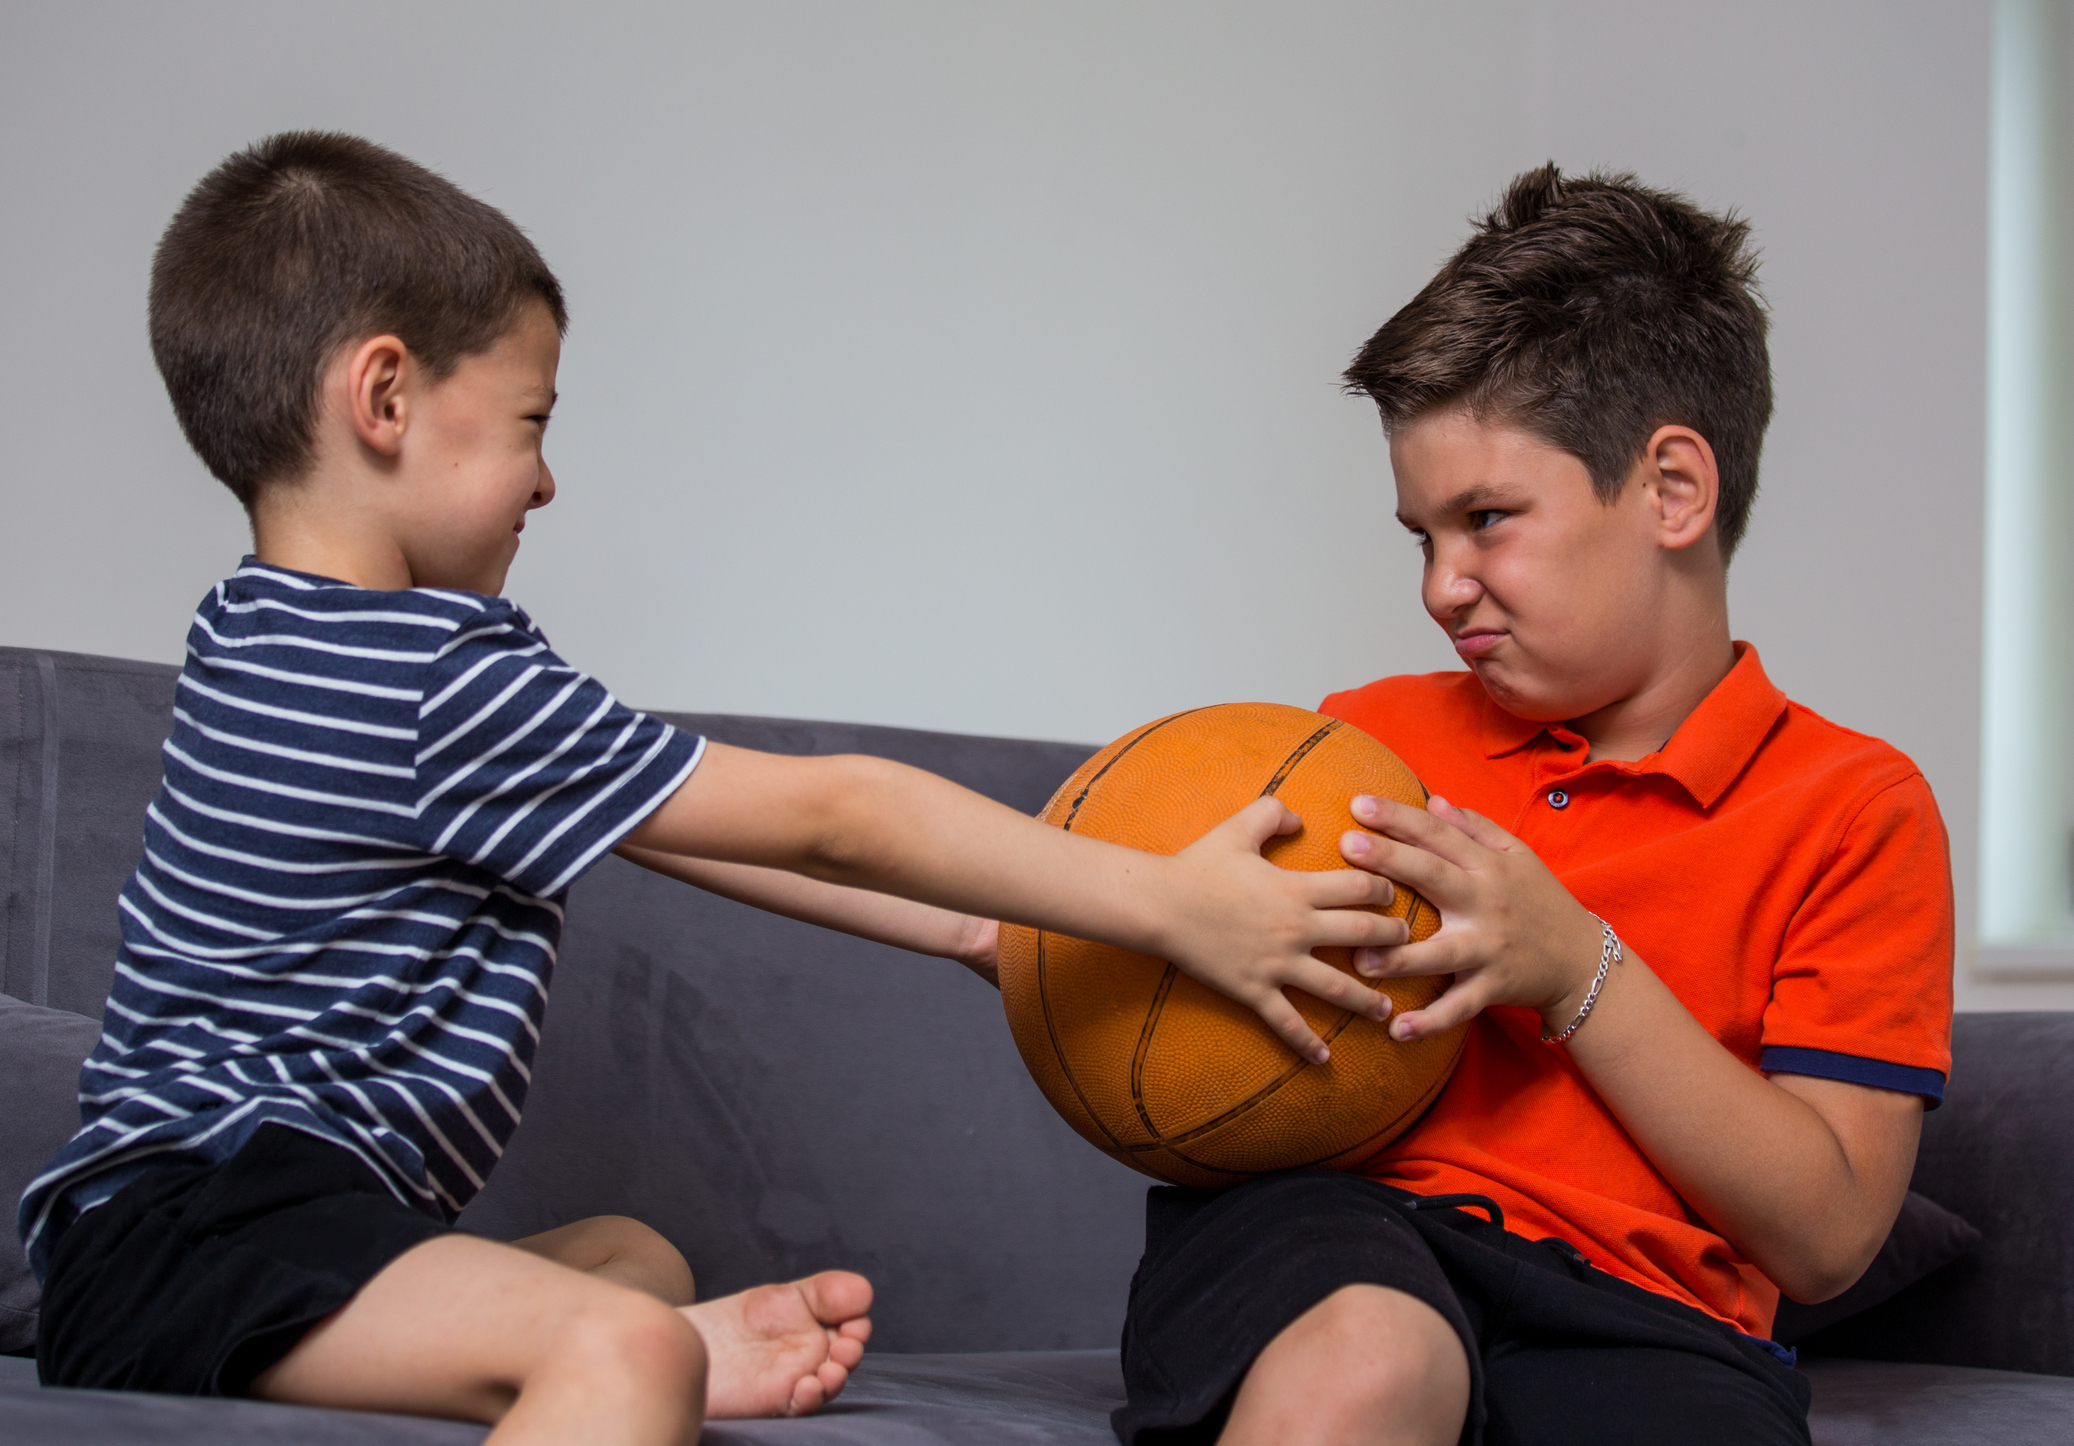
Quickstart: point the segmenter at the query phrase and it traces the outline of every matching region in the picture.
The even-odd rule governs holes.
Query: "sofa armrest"
[[[1956,1365],[2074,1376],[2074,1180],[2074,1011],[1960,1014],[1954,1021],[1954,1068],[1943,1107],[1927,1115],[1912,1187],[1975,1225],[1983,1237],[1980,1251],[1927,1277],[1883,1304],[1806,1339],[1801,1348],[1813,1354]]]

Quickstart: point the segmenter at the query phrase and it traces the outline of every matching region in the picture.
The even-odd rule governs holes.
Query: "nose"
[[[1479,601],[1484,591],[1480,581],[1462,568],[1452,549],[1436,548],[1434,557],[1426,566],[1422,580],[1422,601],[1430,616],[1443,622],[1466,611]]]
[[[557,491],[551,469],[542,462],[536,487],[528,504],[528,510],[543,507],[552,501]]]

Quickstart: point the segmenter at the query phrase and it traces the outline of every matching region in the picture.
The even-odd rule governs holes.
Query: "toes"
[[[809,1375],[798,1380],[793,1387],[787,1413],[792,1416],[803,1416],[812,1414],[820,1409],[827,1399],[827,1394],[818,1375]]]
[[[872,1323],[868,1317],[859,1317],[844,1322],[837,1333],[839,1337],[854,1340],[860,1347],[868,1341],[872,1331]]]
[[[863,1342],[859,1339],[838,1335],[829,1344],[829,1360],[846,1370],[855,1368],[862,1360],[865,1352]]]
[[[860,1275],[845,1271],[826,1271],[797,1282],[798,1289],[817,1319],[825,1323],[834,1324],[865,1316],[872,1305],[873,1291],[869,1281]]]
[[[823,1398],[824,1404],[835,1399],[843,1389],[848,1379],[848,1371],[840,1365],[832,1361],[826,1361],[818,1368],[817,1379],[823,1390]]]

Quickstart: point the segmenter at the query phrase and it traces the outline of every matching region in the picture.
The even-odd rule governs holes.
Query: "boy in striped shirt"
[[[291,133],[231,157],[198,186],[171,223],[153,265],[153,349],[189,441],[251,514],[256,552],[195,615],[143,859],[120,899],[123,939],[101,1041],[82,1072],[82,1130],[27,1191],[18,1222],[45,1289],[38,1367],[48,1384],[258,1397],[493,1421],[495,1441],[691,1442],[705,1417],[811,1412],[840,1389],[868,1337],[869,1283],[842,1271],[697,1304],[682,1256],[634,1221],[590,1220],[507,1246],[451,1230],[519,1123],[568,887],[608,850],[729,896],[992,971],[993,919],[1010,919],[1158,953],[1250,1004],[1296,1049],[1324,1057],[1283,987],[1383,1018],[1388,1001],[1311,957],[1312,948],[1403,943],[1403,924],[1365,911],[1391,892],[1371,873],[1289,874],[1260,859],[1259,845],[1297,820],[1264,799],[1171,860],[1063,834],[925,773],[866,758],[780,758],[703,742],[634,711],[557,657],[523,611],[499,596],[527,514],[555,495],[541,452],[566,314],[554,276],[508,219],[405,159],[352,137]]]

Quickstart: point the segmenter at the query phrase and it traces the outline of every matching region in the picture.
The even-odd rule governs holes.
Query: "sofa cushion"
[[[78,1085],[80,1066],[99,1038],[100,1026],[94,1020],[59,1010],[40,1008],[0,994],[0,1123],[0,1199],[5,1201],[5,1229],[0,1231],[0,1352],[17,1352],[34,1347],[40,1290],[24,1256],[15,1225],[15,1207],[30,1181],[79,1128]]]
[[[1038,1446],[1114,1446],[1107,1415],[1123,1399],[1115,1351],[1064,1351],[930,1356],[871,1355],[832,1408],[805,1420],[720,1422],[705,1431],[705,1446],[991,1446],[1008,1441]],[[66,1446],[241,1446],[292,1441],[301,1446],[469,1446],[484,1436],[482,1428],[453,1422],[237,1401],[38,1389],[31,1362],[0,1359],[0,1440],[62,1443]],[[1956,1442],[1994,1442],[1996,1446],[2062,1446],[2074,1411],[2074,1379],[1966,1368],[1829,1360],[1804,1365],[1814,1394],[1810,1423],[1813,1446],[1949,1446]]]
[[[1781,1299],[1772,1338],[1790,1346],[1825,1328],[1883,1302],[1942,1267],[1980,1249],[1981,1233],[1956,1215],[1916,1191],[1908,1191],[1892,1231],[1873,1262],[1853,1286],[1833,1299],[1812,1305]]]
[[[1812,1385],[1811,1433],[1814,1446],[1952,1446],[1956,1443],[1992,1443],[1996,1446],[2058,1446],[2069,1439],[2069,1423],[2074,1420],[2074,1379],[1967,1367],[1827,1359],[1803,1361],[1801,1369]]]

